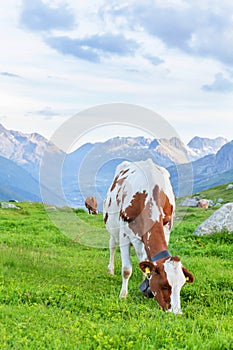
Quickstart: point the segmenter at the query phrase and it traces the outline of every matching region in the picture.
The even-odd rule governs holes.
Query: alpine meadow
[[[193,208],[185,208],[178,205],[175,224],[171,234],[169,249],[172,254],[181,256],[183,264],[191,270],[195,277],[194,283],[185,285],[181,292],[182,316],[163,312],[154,300],[145,298],[138,288],[142,280],[142,275],[134,249],[131,249],[133,272],[129,286],[129,296],[123,300],[118,297],[121,284],[121,265],[119,249],[116,255],[115,276],[110,276],[107,272],[109,253],[107,248],[109,235],[104,226],[102,214],[88,215],[83,209],[73,209],[80,223],[80,231],[72,239],[62,234],[50,220],[44,206],[40,203],[19,202],[20,209],[0,209],[1,233],[0,241],[1,257],[0,296],[0,345],[1,349],[115,349],[141,349],[145,350],[166,349],[172,350],[181,349],[229,350],[233,348],[232,326],[233,322],[233,277],[232,273],[233,237],[232,233],[223,232],[208,236],[193,236],[194,229],[215,211],[215,206],[207,209]],[[222,191],[227,185],[222,185],[201,193],[213,200],[221,196],[224,202],[229,202],[232,191]],[[88,235],[95,241],[95,248],[85,244],[85,236],[88,242]],[[56,208],[57,215],[62,215],[67,208]],[[98,248],[99,241],[104,248]]]
[[[0,0],[0,320],[0,350],[233,350],[233,71],[233,1],[227,0],[143,0],[97,0]]]

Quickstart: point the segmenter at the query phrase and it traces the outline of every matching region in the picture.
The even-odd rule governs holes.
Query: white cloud
[[[7,2],[1,2],[0,27],[1,56],[0,61],[0,115],[5,116],[4,123],[11,128],[26,131],[36,131],[48,137],[67,118],[86,108],[101,104],[120,102],[136,104],[153,109],[182,131],[184,137],[191,138],[192,134],[201,131],[217,136],[220,131],[223,136],[230,138],[232,118],[229,117],[233,108],[232,89],[232,32],[232,21],[233,5],[227,1],[207,1],[145,1],[141,3],[133,0],[126,2],[100,0],[95,2],[95,7],[91,0],[44,1],[40,0],[32,1],[11,0]],[[215,121],[210,129],[206,125],[211,119]],[[35,23],[29,15],[34,14]],[[216,115],[221,115],[219,121]]]
[[[131,1],[130,4],[120,7],[114,1],[110,7],[109,5],[106,9],[102,8],[102,16],[115,21],[120,18],[125,19],[134,30],[138,30],[138,28],[159,39],[169,48],[176,48],[185,53],[202,57],[211,57],[224,63],[232,65],[233,59],[233,53],[231,49],[233,45],[233,31],[232,27],[233,21],[232,17],[233,9],[233,5],[226,1],[219,2],[215,1],[213,2],[205,1],[201,3],[195,1],[181,2],[179,7],[176,2],[164,2],[147,0],[142,3],[135,1]]]

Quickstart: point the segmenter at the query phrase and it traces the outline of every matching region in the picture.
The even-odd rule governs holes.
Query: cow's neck
[[[159,259],[155,258],[159,253],[164,252],[162,257],[170,256],[169,255],[168,248],[164,233],[163,226],[160,222],[156,222],[153,226],[151,230],[146,233],[142,236],[142,240],[144,244],[147,255],[150,261],[151,260],[157,260]]]
[[[167,258],[172,256],[171,255],[169,251],[168,250],[164,250],[162,251],[157,254],[153,256],[152,256],[150,260],[153,262],[155,262],[161,259]]]

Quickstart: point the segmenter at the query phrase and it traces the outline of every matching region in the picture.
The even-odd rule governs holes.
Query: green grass
[[[0,209],[0,257],[1,261],[0,288],[0,349],[7,349],[110,349],[134,349],[139,350],[172,349],[209,350],[233,349],[232,325],[233,321],[233,278],[232,273],[233,235],[225,232],[206,237],[197,237],[192,234],[193,230],[215,210],[212,208],[207,210],[178,208],[177,213],[178,218],[172,233],[169,248],[172,254],[181,256],[182,262],[195,276],[195,282],[184,286],[181,292],[183,315],[177,315],[162,312],[155,301],[142,296],[138,288],[142,278],[134,250],[132,249],[133,274],[129,283],[129,296],[125,301],[118,298],[121,285],[121,263],[119,250],[116,255],[115,276],[108,276],[107,269],[109,253],[107,248],[108,234],[104,227],[101,213],[97,216],[89,216],[81,210],[70,210],[65,208],[56,211],[50,210],[46,212],[41,204],[20,203],[22,210]],[[62,232],[56,227],[57,223]]]
[[[217,202],[220,197],[223,200],[222,203],[233,202],[233,189],[227,190],[226,189],[226,188],[228,184],[222,184],[224,185],[219,185],[211,188],[207,190],[202,191],[201,193],[197,193],[192,196],[198,196],[201,198],[205,198],[211,200],[215,203]],[[183,199],[184,198],[179,198],[178,201],[179,204]]]
[[[203,196],[207,197],[215,202],[220,198],[224,199],[223,200],[223,203],[232,202],[233,200],[233,189],[227,190],[226,191],[227,184],[223,185],[220,185],[204,191],[202,193]]]

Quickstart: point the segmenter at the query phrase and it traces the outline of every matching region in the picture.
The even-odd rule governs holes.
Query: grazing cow
[[[181,313],[180,298],[180,290],[186,281],[193,282],[194,278],[192,274],[182,265],[179,257],[175,256],[171,256],[168,250],[168,243],[172,226],[175,207],[175,200],[173,190],[170,183],[170,177],[167,170],[154,164],[150,158],[149,160],[132,163],[128,162],[124,162],[119,165],[116,170],[115,177],[108,191],[104,204],[104,220],[106,227],[110,234],[109,249],[110,247],[110,259],[108,267],[110,274],[114,275],[114,255],[117,245],[120,246],[122,265],[122,285],[120,297],[126,297],[128,293],[128,281],[132,273],[132,266],[130,258],[130,243],[134,246],[138,258],[140,262],[139,266],[147,277],[140,287],[144,294],[155,298],[164,311],[171,311],[175,313]]]
[[[97,202],[96,197],[88,196],[90,197],[87,197],[85,201],[85,205],[88,210],[88,214],[92,214],[97,215],[98,213],[97,206]]]
[[[197,207],[202,208],[206,208],[206,210],[209,206],[209,200],[205,199],[200,199],[197,204]]]

